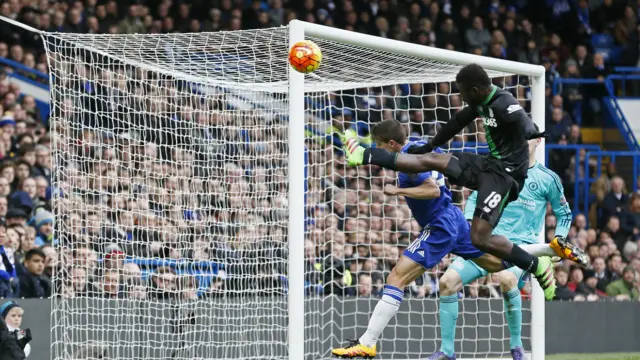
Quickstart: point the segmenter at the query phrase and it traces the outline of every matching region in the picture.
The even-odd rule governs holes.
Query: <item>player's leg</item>
[[[553,251],[554,255],[559,257],[563,259],[567,259],[582,265],[584,266],[588,266],[589,262],[587,254],[581,249],[577,246],[573,244],[567,239],[563,237],[557,236],[547,245]],[[533,244],[528,246],[533,247],[543,245],[541,244]]]
[[[392,271],[387,277],[382,296],[375,307],[369,322],[366,332],[358,339],[354,339],[349,341],[348,345],[343,348],[336,348],[331,351],[333,355],[344,358],[353,358],[357,357],[372,358],[376,356],[376,344],[382,332],[390,320],[394,317],[398,310],[403,299],[405,287],[415,280],[425,272],[425,268],[417,262],[413,260],[405,252],[398,261]],[[420,237],[417,242],[421,241]]]
[[[343,140],[343,148],[346,154],[346,159],[349,165],[354,166],[371,164],[380,166],[384,168],[410,173],[417,173],[434,170],[446,174],[445,172],[452,156],[450,154],[432,153],[417,155],[395,153],[379,148],[364,148],[358,144],[357,133],[352,130],[347,130],[344,135]]]
[[[552,257],[557,256],[562,259],[567,259],[569,260],[585,266],[588,264],[587,257],[584,251],[565,241],[561,241],[562,245],[558,245],[558,251],[553,246],[553,242],[549,244],[519,244],[518,246],[528,253],[536,257]],[[484,256],[472,260],[475,264],[491,273],[499,272],[506,269],[510,264],[495,256],[486,253]]]
[[[528,253],[505,237],[500,235],[493,235],[492,231],[498,223],[503,210],[507,203],[517,195],[512,193],[518,191],[518,187],[514,180],[505,173],[500,173],[500,168],[496,169],[490,168],[496,164],[484,163],[482,171],[473,170],[477,174],[478,192],[478,199],[471,227],[471,240],[474,246],[483,251],[498,257],[506,261],[505,269],[514,265],[535,275],[544,291],[546,300],[554,299],[556,288],[551,259],[547,257],[538,258]],[[478,168],[478,163],[473,165]]]
[[[415,280],[425,272],[425,268],[408,257],[403,255],[386,279],[386,283],[384,287],[383,296],[374,310],[371,320],[365,333],[360,339],[360,343],[366,346],[375,346],[378,340],[380,335],[392,317],[396,314],[403,299],[404,291],[405,287]]]
[[[455,358],[455,347],[454,349],[457,320],[459,311],[458,292],[462,289],[464,285],[470,283],[479,278],[486,276],[487,272],[475,265],[470,261],[464,260],[462,257],[458,256],[443,275],[439,282],[439,312],[441,339],[441,345],[439,351],[430,356],[428,360],[449,360]]]
[[[510,333],[510,351],[514,360],[521,360],[525,359],[525,355],[522,343],[521,333],[522,327],[522,299],[520,291],[524,284],[522,278],[525,273],[519,268],[513,267],[498,273],[500,287],[503,294],[503,298],[505,311],[505,315]]]

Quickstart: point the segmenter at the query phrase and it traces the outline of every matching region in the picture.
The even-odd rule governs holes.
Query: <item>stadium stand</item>
[[[233,230],[246,216],[279,217],[286,199],[268,195],[279,189],[263,189],[266,208],[274,209],[260,214],[228,214],[217,211],[238,201],[224,195],[232,186],[249,187],[250,179],[234,185],[206,179],[205,160],[174,145],[198,147],[200,137],[248,141],[258,134],[237,134],[223,128],[223,124],[250,125],[251,116],[196,118],[209,127],[205,134],[166,134],[171,125],[158,117],[132,120],[150,129],[141,143],[116,132],[100,134],[89,131],[69,151],[68,157],[55,160],[87,180],[57,188],[51,186],[52,163],[48,105],[16,84],[25,84],[41,92],[49,82],[47,60],[40,37],[0,21],[0,218],[0,298],[47,297],[51,294],[50,276],[59,272],[67,279],[57,291],[67,297],[154,298],[217,296],[240,285],[221,275],[226,271],[254,275],[283,271],[271,268],[285,266],[284,261],[259,262],[260,257],[283,258],[277,251],[267,254],[259,247],[239,249],[228,244],[236,235]],[[626,142],[601,139],[609,116],[602,99],[619,93],[620,83],[606,86],[617,65],[637,67],[639,58],[638,7],[621,1],[549,0],[542,7],[538,1],[456,0],[389,1],[327,0],[154,1],[125,2],[94,0],[74,1],[5,0],[0,4],[0,14],[46,31],[85,33],[162,33],[235,30],[281,26],[293,18],[421,44],[544,65],[547,69],[549,166],[560,175],[576,216],[569,236],[589,253],[593,265],[587,269],[558,266],[559,298],[592,301],[610,296],[623,301],[637,297],[638,292],[625,292],[624,275],[627,271],[640,271],[640,193],[635,193],[638,170],[618,172],[615,163],[587,152],[629,149]],[[348,215],[356,200],[343,191],[314,205],[334,214],[314,224],[305,243],[309,292],[364,296],[380,294],[382,283],[401,250],[417,232],[414,222],[383,221],[381,206],[372,205],[367,221]],[[397,91],[429,105],[422,125],[411,128],[413,136],[431,135],[437,130],[435,119],[446,122],[450,105],[461,100],[441,87],[414,85],[384,90]],[[122,155],[105,149],[104,144],[127,151],[153,166],[166,167],[167,179],[137,179],[118,169],[95,165]],[[106,89],[87,83],[77,87],[105,101],[82,104],[89,116],[82,116],[85,128],[92,128],[92,121],[112,121],[115,130],[131,119],[102,117],[121,101],[144,101],[145,87],[136,99],[107,99]],[[61,136],[80,139],[79,128],[65,125],[79,121],[78,108],[70,104],[54,111],[63,121],[53,124]],[[414,297],[436,296],[437,278],[448,265],[447,260],[407,291]],[[271,149],[271,154],[281,154],[253,169],[251,176],[269,178],[285,176],[278,168],[285,149]],[[88,212],[70,211],[54,219],[50,197],[59,193],[61,202],[85,201],[92,194],[92,203],[82,205]],[[167,93],[156,104],[184,119],[192,115],[185,102]],[[501,296],[488,277],[465,290],[467,297]],[[248,100],[230,92],[226,98],[206,105],[212,108],[251,107]],[[194,188],[207,190],[212,194],[187,205],[175,196]],[[334,169],[334,187],[348,188],[353,169],[344,173]],[[326,235],[344,239],[344,250],[326,250],[322,244]],[[284,229],[260,229],[274,243],[285,243]],[[241,163],[230,163],[224,170],[240,179],[248,172]],[[251,284],[256,293],[283,280],[268,278]],[[554,235],[555,218],[549,210],[545,226],[548,238]],[[162,190],[169,198],[148,198],[146,186]],[[51,246],[57,242],[66,242],[73,251],[62,255]],[[183,230],[200,221],[206,222],[207,233]],[[94,161],[78,163],[72,160],[80,152],[88,152]],[[366,239],[355,238],[353,229],[369,229]],[[171,175],[194,174],[192,181],[177,181]],[[108,211],[110,221],[100,224],[97,211]],[[223,149],[229,153],[246,151],[236,144]],[[181,159],[180,166],[162,163],[167,158]],[[144,210],[148,216],[133,218],[131,210]],[[53,231],[60,222],[73,231]],[[330,280],[337,275],[345,280],[342,287]],[[179,236],[184,247],[168,246]],[[372,185],[383,187],[383,177],[376,177]],[[334,99],[338,107],[350,99]],[[639,89],[630,85],[629,93],[637,94]],[[174,232],[159,231],[163,228],[182,229]]]

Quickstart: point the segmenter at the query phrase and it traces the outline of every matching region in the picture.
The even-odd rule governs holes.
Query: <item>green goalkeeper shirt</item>
[[[557,222],[555,234],[566,237],[569,231],[572,218],[571,210],[564,195],[564,189],[557,174],[538,163],[528,169],[527,176],[524,187],[520,193],[517,200],[507,205],[497,226],[492,233],[505,236],[515,243],[538,243],[539,234],[543,229],[546,215],[547,203],[551,203]],[[465,218],[471,221],[476,205],[477,192],[475,190],[467,200],[464,211]]]

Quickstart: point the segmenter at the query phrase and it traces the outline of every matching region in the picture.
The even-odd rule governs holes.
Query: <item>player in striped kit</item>
[[[492,233],[505,236],[528,252],[538,255],[554,256],[562,253],[565,249],[570,248],[565,239],[569,231],[572,218],[571,210],[564,196],[564,191],[559,178],[556,174],[536,161],[535,156],[536,149],[541,139],[529,140],[529,168],[524,187],[517,200],[508,204],[505,209],[497,226]],[[439,314],[440,318],[442,343],[439,351],[432,355],[428,360],[450,360],[455,359],[454,345],[458,307],[458,293],[463,287],[479,278],[487,276],[488,272],[470,261],[457,257],[440,280]],[[522,316],[522,302],[520,290],[524,284],[522,280],[526,273],[520,268],[512,267],[499,273],[500,287],[504,295],[505,313],[510,333],[510,349],[513,360],[524,360],[525,356],[521,338]],[[554,213],[557,218],[556,236],[550,244],[538,244],[540,231],[544,231],[544,221],[547,207],[547,203],[551,203]],[[476,207],[477,191],[474,191],[467,200],[464,211],[465,218],[471,222]],[[575,252],[578,262],[582,264],[587,264],[585,253]]]

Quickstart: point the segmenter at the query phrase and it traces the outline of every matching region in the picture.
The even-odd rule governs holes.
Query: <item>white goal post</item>
[[[542,132],[545,128],[545,70],[543,66],[516,62],[425,46],[343,30],[297,20],[289,22],[289,39],[290,45],[308,38],[318,39],[355,46],[372,50],[431,61],[437,61],[462,66],[475,63],[490,71],[530,76],[532,80],[531,89],[531,118]],[[303,154],[305,150],[304,138],[305,90],[313,92],[313,85],[306,87],[305,76],[289,68],[289,107],[290,117],[289,154],[290,164],[304,164]],[[292,166],[289,177],[290,185],[290,212],[289,239],[304,238],[304,189],[299,186],[305,182],[304,166]],[[533,287],[531,329],[531,360],[543,360],[545,356],[545,302],[542,290],[535,280]],[[290,314],[289,331],[290,337],[289,350],[290,360],[300,359],[304,357],[303,334],[295,330],[304,328],[304,299],[300,292],[294,293],[289,292],[289,308]],[[291,254],[300,254],[300,256],[289,258],[290,274],[299,276],[290,276],[290,285],[300,288],[304,287],[303,243],[289,242]],[[536,151],[537,162],[545,165],[545,149],[543,141]],[[545,243],[544,232],[540,232],[540,242]],[[455,70],[447,74],[455,77]]]
[[[429,138],[438,125],[463,105],[450,88],[460,67],[475,62],[524,103],[541,131],[545,126],[545,67],[433,48],[294,20],[280,28],[192,34],[79,34],[42,32],[1,16],[2,20],[40,34],[44,40],[51,78],[53,186],[61,188],[53,196],[57,243],[55,248],[66,271],[53,275],[51,360],[60,360],[104,348],[112,359],[266,359],[313,360],[330,358],[330,348],[361,332],[378,298],[345,293],[339,296],[327,290],[334,282],[342,286],[349,271],[344,262],[340,275],[325,260],[334,256],[346,259],[342,245],[351,241],[351,259],[358,259],[360,246],[388,268],[401,246],[399,231],[415,235],[403,201],[380,196],[372,189],[394,175],[347,169],[334,147],[330,128],[335,117],[352,117],[353,124],[366,126],[388,116],[402,120],[420,138]],[[407,300],[383,337],[382,358],[404,359],[428,356],[438,342],[437,302],[423,294]],[[506,326],[502,322],[502,302],[465,301],[458,321],[460,358],[493,358],[508,355]],[[543,360],[545,355],[545,303],[541,288],[533,280],[527,348],[533,360]],[[323,52],[323,62],[317,71],[303,76],[287,66],[288,46],[304,39],[315,41]],[[320,277],[310,284],[306,242],[321,236],[323,251],[318,262]],[[482,151],[482,132],[467,129],[459,149],[452,145],[450,151]],[[379,204],[375,235],[373,220],[362,220]],[[353,190],[337,183],[350,176],[356,178]],[[318,215],[311,219],[308,198],[316,201]],[[544,142],[537,149],[536,159],[544,165]],[[127,256],[123,263],[112,260],[123,251]],[[326,225],[309,230],[310,220]],[[364,264],[351,260],[352,272]],[[159,284],[171,284],[160,296]],[[464,189],[456,189],[461,206]],[[86,274],[80,285],[77,272]],[[342,206],[340,218],[332,211]],[[427,93],[423,84],[436,86]],[[364,201],[371,209],[359,209]],[[318,137],[320,145],[309,145]]]

